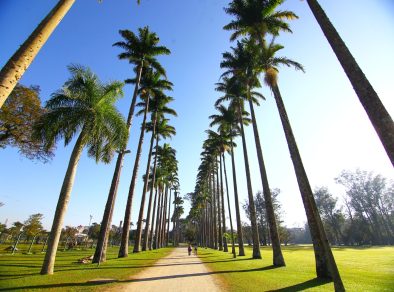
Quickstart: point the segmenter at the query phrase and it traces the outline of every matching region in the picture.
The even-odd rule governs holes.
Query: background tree
[[[99,236],[100,228],[100,224],[99,224],[95,222],[89,227],[88,234],[88,236],[93,240],[97,240]]]
[[[343,235],[341,229],[345,219],[343,214],[341,208],[338,208],[337,203],[338,199],[333,196],[326,187],[321,187],[314,190],[314,196],[316,200],[316,204],[319,210],[322,220],[325,229],[328,237],[331,243],[340,244],[343,239]]]
[[[30,215],[28,219],[24,222],[24,230],[26,238],[27,241],[38,234],[39,233],[43,231],[42,221],[43,217],[43,214],[38,213],[36,214]]]
[[[390,181],[378,174],[358,169],[354,171],[345,170],[334,180],[345,187],[345,201],[351,228],[355,234],[357,242],[364,244],[394,244],[394,218],[393,214],[394,204],[394,183]]]
[[[39,95],[40,90],[38,86],[34,86],[26,87],[22,85],[17,85],[12,92],[0,111],[0,148],[5,148],[8,146],[19,148],[19,152],[26,157],[30,159],[37,159],[45,162],[53,156],[52,149],[46,149],[43,143],[32,138],[33,126],[35,124],[45,111],[41,106],[41,103]]]
[[[271,244],[267,218],[265,201],[262,192],[258,191],[254,198],[256,209],[257,224],[258,224],[261,242],[263,245],[267,245]],[[280,193],[280,189],[273,189],[269,192],[271,193],[272,203],[275,215],[275,219],[279,228],[282,222],[281,217],[282,212],[280,203],[278,197]],[[248,219],[250,215],[248,201],[245,201],[245,205],[244,203],[243,207]]]

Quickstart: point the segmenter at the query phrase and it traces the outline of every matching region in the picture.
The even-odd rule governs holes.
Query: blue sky
[[[104,1],[100,4],[94,0],[78,0],[74,5],[47,42],[21,80],[24,85],[40,85],[42,101],[46,101],[69,77],[66,66],[71,63],[78,63],[90,67],[103,81],[120,80],[133,77],[132,67],[126,62],[116,59],[120,49],[112,47],[113,43],[120,40],[118,29],[136,30],[146,25],[160,37],[162,43],[172,51],[172,55],[159,58],[175,86],[172,95],[175,99],[172,105],[180,117],[170,120],[177,130],[177,136],[168,142],[177,150],[182,195],[193,190],[202,142],[209,123],[208,116],[214,113],[213,103],[219,95],[214,89],[214,83],[218,82],[221,72],[219,65],[222,53],[230,48],[229,33],[221,29],[231,19],[222,11],[229,1],[219,0],[173,0],[167,1],[143,0],[139,7],[131,0]],[[281,54],[302,63],[306,70],[305,74],[283,67],[279,76],[279,83],[302,157],[312,186],[328,186],[334,194],[340,197],[343,190],[332,181],[342,170],[360,168],[377,172],[394,179],[393,168],[350,84],[309,9],[305,1],[287,1],[281,8],[294,11],[301,19],[290,23],[294,33],[280,36],[277,41],[285,46]],[[322,5],[392,116],[394,112],[392,69],[394,65],[394,5],[391,0],[371,1],[367,0],[321,1]],[[47,164],[33,162],[20,156],[16,149],[9,148],[0,151],[0,200],[6,204],[0,210],[0,222],[24,221],[32,213],[44,213],[44,227],[50,228],[62,181],[74,142],[67,147],[59,143],[54,160]],[[288,226],[302,225],[305,219],[301,200],[283,132],[273,99],[268,89],[263,88],[262,92],[267,98],[256,112],[271,187],[280,188],[285,221]],[[84,153],[80,163],[64,225],[88,225],[90,213],[94,222],[100,222],[114,168],[114,162],[108,165],[97,164]],[[56,0],[29,1],[19,0],[8,1],[0,0],[0,33],[3,37],[0,53],[0,66],[2,66],[55,4]],[[134,159],[132,154],[125,159],[113,220],[114,225],[122,220]],[[247,129],[248,147],[252,170],[254,192],[261,189],[252,131]],[[132,211],[133,222],[135,222],[140,201],[147,148],[146,141]],[[237,169],[241,201],[247,198],[241,149],[236,149]],[[140,118],[134,118],[128,147],[134,154],[138,141]],[[126,116],[133,88],[128,85],[124,88],[125,96],[117,105],[121,112]]]

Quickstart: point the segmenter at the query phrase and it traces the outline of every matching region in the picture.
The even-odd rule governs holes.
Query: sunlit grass
[[[223,252],[200,248],[199,253],[200,257],[214,273],[218,277],[225,283],[229,291],[268,291],[272,290],[287,291],[334,291],[333,284],[315,279],[315,268],[313,251],[311,246],[291,246],[282,248],[287,266],[279,268],[272,267],[272,248],[265,247],[261,249],[263,260],[251,260],[252,248],[245,248],[246,256],[233,259],[231,255]],[[343,281],[347,291],[393,291],[394,283],[394,247],[371,247],[367,248],[334,248],[333,252]]]
[[[54,274],[43,276],[39,274],[41,267],[44,255],[40,252],[42,247],[38,245],[34,247],[35,254],[26,255],[22,253],[29,247],[26,245],[20,245],[20,251],[13,255],[9,253],[4,253],[3,249],[10,245],[0,245],[0,291],[10,291],[15,290],[26,291],[40,289],[62,291],[97,291],[100,287],[104,288],[110,285],[116,285],[116,282],[109,284],[101,284],[88,282],[95,279],[113,279],[117,281],[126,280],[132,275],[140,271],[144,268],[152,266],[157,260],[169,254],[172,248],[165,248],[155,251],[142,252],[137,254],[129,254],[128,258],[117,259],[118,248],[114,247],[109,249],[107,256],[108,260],[99,267],[95,264],[78,264],[77,260],[83,257],[89,256],[94,253],[94,249],[67,251],[64,252],[59,250],[57,255]],[[132,246],[130,250],[132,253]]]

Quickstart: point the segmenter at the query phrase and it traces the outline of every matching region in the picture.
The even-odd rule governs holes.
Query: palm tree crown
[[[53,94],[51,99],[46,104],[47,113],[42,117],[35,127],[35,136],[45,141],[47,149],[51,148],[58,140],[64,138],[65,145],[68,145],[78,131],[83,131],[84,135],[84,143],[88,148],[88,155],[95,158],[97,162],[101,160],[106,163],[110,162],[115,150],[121,149],[125,145],[127,137],[127,130],[125,124],[124,119],[119,112],[114,106],[115,101],[123,96],[123,83],[117,81],[106,84],[102,84],[98,78],[90,69],[77,65],[71,65],[68,68],[72,76],[65,84],[63,88]]]

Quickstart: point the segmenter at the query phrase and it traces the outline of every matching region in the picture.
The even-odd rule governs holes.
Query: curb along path
[[[183,248],[176,248],[167,256],[159,260],[151,267],[144,270],[130,278],[129,283],[113,287],[116,291],[140,291],[149,292],[158,291],[162,292],[167,291],[175,292],[176,291],[188,291],[197,292],[201,291],[205,292],[212,291],[224,291],[220,286],[220,282],[209,271],[198,257],[194,255],[188,256],[186,247]]]

